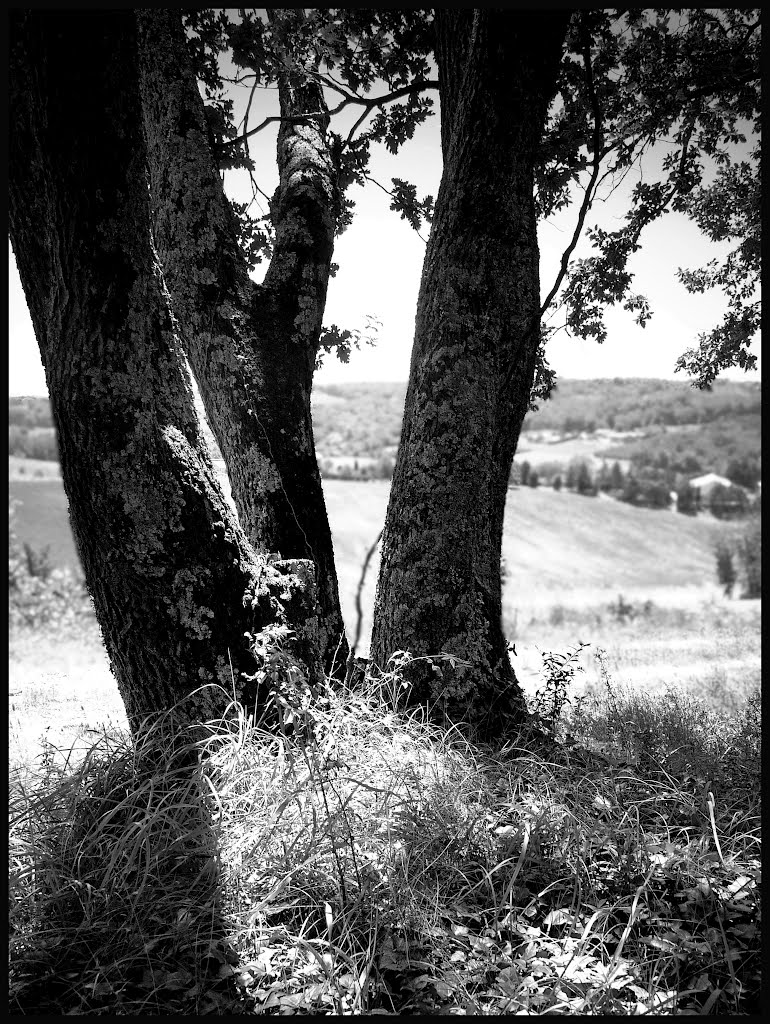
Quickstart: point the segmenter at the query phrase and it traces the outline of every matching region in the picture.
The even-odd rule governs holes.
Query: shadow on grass
[[[221,913],[218,841],[198,745],[193,738],[175,739],[168,718],[142,729],[136,737],[106,731],[89,746],[81,760],[47,746],[34,769],[16,772],[11,778],[9,799],[10,837],[10,1014],[190,1014],[223,1012],[234,999],[225,924]]]
[[[690,695],[630,695],[607,680],[606,695],[570,700],[572,653],[553,658],[529,711],[541,728],[510,737],[502,748],[475,743],[457,725],[438,728],[418,709],[397,709],[404,682],[397,671],[309,696],[306,686],[286,673],[276,688],[285,715],[277,733],[255,723],[238,704],[182,742],[163,721],[133,740],[103,735],[77,764],[45,757],[31,780],[17,777],[11,796],[11,1014],[309,1013],[331,1015],[571,1013],[615,1015],[757,1011],[759,1004],[761,928],[759,695],[729,720]]]

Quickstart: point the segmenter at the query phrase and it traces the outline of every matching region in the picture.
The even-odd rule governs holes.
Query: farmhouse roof
[[[700,488],[718,484],[725,486],[732,486],[731,481],[725,477],[712,473],[707,474],[694,478],[690,479],[689,483],[692,488]]]

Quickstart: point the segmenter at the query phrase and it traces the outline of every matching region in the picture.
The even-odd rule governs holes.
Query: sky
[[[729,246],[711,244],[685,216],[671,213],[645,230],[640,251],[633,256],[634,290],[647,296],[654,314],[643,330],[635,324],[631,314],[615,307],[606,312],[608,336],[604,344],[568,336],[562,329],[549,341],[546,353],[551,367],[562,378],[634,377],[687,379],[673,370],[678,355],[696,343],[698,334],[717,324],[726,302],[719,291],[691,296],[676,279],[676,267],[696,267],[726,252]],[[408,378],[416,307],[426,243],[389,206],[389,196],[371,183],[364,189],[354,186],[348,194],[357,204],[353,223],[336,241],[334,259],[341,269],[330,282],[324,324],[363,330],[368,314],[381,322],[376,346],[353,352],[347,365],[329,355],[314,379],[319,384],[365,381],[404,381]],[[440,129],[437,112],[394,157],[381,146],[373,147],[370,173],[387,187],[395,175],[416,185],[418,197],[437,194],[441,173]],[[13,254],[9,243],[9,395],[43,395],[47,393],[43,368]],[[576,212],[574,205],[539,226],[542,297],[551,289],[563,250],[572,234]],[[278,184],[275,158],[276,128],[273,124],[251,139],[251,154],[257,165],[255,177],[268,196]],[[625,199],[636,175],[606,203],[597,203],[588,220],[610,229],[619,225]],[[250,122],[252,126],[277,110],[276,89],[259,90]],[[229,171],[224,182],[229,195],[242,202],[252,197],[247,173]],[[332,124],[335,131],[346,131],[359,112],[347,109]],[[722,373],[727,379],[760,380],[761,356],[758,371],[749,375],[738,369]],[[243,87],[234,93],[236,112],[244,109],[248,93]],[[573,258],[590,254],[587,243],[578,246]],[[252,276],[260,282],[267,267],[263,264]],[[758,341],[753,350],[760,356]]]

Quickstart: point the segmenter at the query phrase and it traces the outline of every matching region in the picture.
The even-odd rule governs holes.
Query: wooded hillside
[[[586,380],[560,380],[550,400],[526,417],[522,431],[531,435],[547,430],[564,435],[607,428],[621,432],[643,430],[646,435],[607,446],[608,457],[651,461],[661,453],[692,456],[693,472],[710,471],[725,474],[729,460],[759,457],[761,422],[761,382],[716,381],[711,391],[697,391],[685,381],[615,378]],[[313,416],[317,449],[322,457],[378,458],[384,453],[392,454],[399,443],[406,382],[318,384],[313,389]],[[57,457],[50,409],[46,398],[9,398],[9,454],[51,459]]]

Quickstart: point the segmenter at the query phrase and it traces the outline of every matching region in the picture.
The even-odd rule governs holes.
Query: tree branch
[[[559,272],[553,285],[540,309],[539,318],[543,316],[560,288],[566,274],[570,258],[582,233],[587,215],[594,198],[602,160],[609,150],[604,148],[603,118],[595,87],[591,57],[591,41],[585,22],[581,20],[582,52],[586,75],[586,84],[594,121],[592,146],[593,150],[593,164],[592,171],[581,206],[572,239],[562,255]]]
[[[362,599],[362,593],[370,561],[373,556],[382,537],[383,532],[382,528],[366,553],[357,587],[355,603],[356,605],[357,617],[355,635],[351,649],[351,659],[355,656],[361,636],[363,616]]]
[[[309,76],[328,85],[345,96],[342,102],[327,112],[329,116],[335,115],[349,105],[353,104],[364,106],[367,113],[376,107],[396,100],[413,93],[438,88],[438,81],[426,80],[407,86],[384,95],[368,99],[345,93],[338,87],[327,82],[326,77],[312,72]],[[301,123],[304,119],[325,116],[317,113],[308,113],[286,117],[276,115],[267,117],[256,127],[222,143],[221,148],[228,148],[235,145],[260,132],[270,124],[276,122]]]

